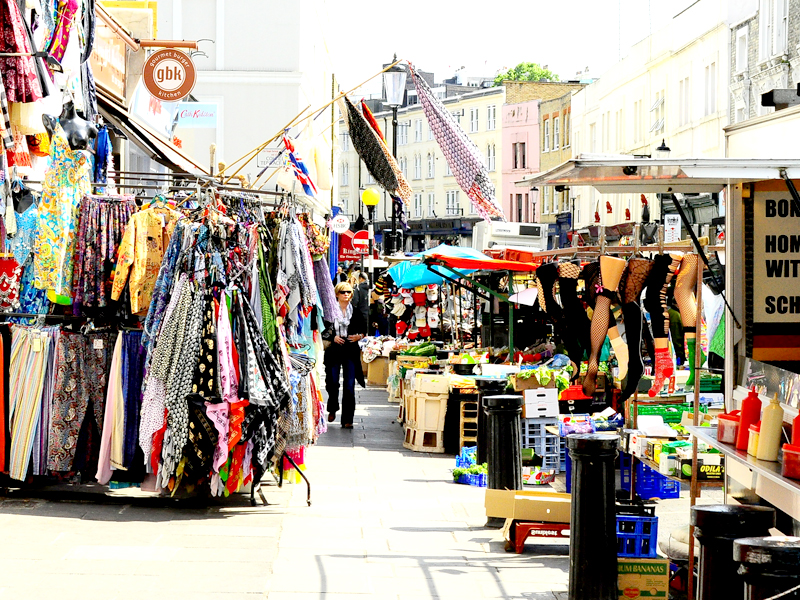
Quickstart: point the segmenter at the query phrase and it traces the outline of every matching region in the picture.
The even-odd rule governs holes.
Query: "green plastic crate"
[[[654,415],[661,416],[665,423],[679,423],[683,412],[693,412],[693,403],[688,402],[677,404],[638,404],[638,415]],[[708,413],[707,406],[700,405],[700,413]],[[635,406],[632,402],[630,406]]]

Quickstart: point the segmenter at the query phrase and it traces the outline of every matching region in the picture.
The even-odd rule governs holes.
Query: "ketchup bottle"
[[[794,418],[792,425],[792,442],[791,440],[792,445],[800,445],[800,414]]]
[[[743,401],[741,406],[740,421],[736,444],[736,448],[740,450],[746,450],[748,445],[749,431],[750,425],[757,423],[760,419],[761,414],[762,404],[754,388],[752,388],[748,395]]]

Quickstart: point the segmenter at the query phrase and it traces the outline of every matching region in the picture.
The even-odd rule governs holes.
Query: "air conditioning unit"
[[[548,245],[548,224],[506,222],[493,221],[489,222],[482,221],[474,224],[472,238],[472,248],[481,251],[495,246],[518,247],[539,251],[546,250]]]

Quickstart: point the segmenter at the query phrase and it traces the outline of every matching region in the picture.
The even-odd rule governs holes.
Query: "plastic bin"
[[[636,471],[636,493],[643,499],[672,499],[680,497],[680,483],[662,475],[641,462],[637,460]],[[620,452],[620,477],[621,489],[630,490],[631,470],[631,456]]]
[[[618,557],[633,558],[657,558],[657,541],[658,517],[650,516],[617,515],[616,522],[618,553]]]
[[[657,404],[639,403],[638,408],[637,415],[650,415],[661,416],[665,423],[680,423],[683,412],[694,412],[693,403],[687,402],[675,404]],[[704,405],[700,405],[700,413],[708,413],[708,407]],[[635,403],[631,403],[631,418],[633,409]]]

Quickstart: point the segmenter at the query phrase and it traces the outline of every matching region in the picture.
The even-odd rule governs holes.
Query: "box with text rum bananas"
[[[660,599],[668,600],[669,594],[669,560],[657,559],[618,558],[618,600]]]

